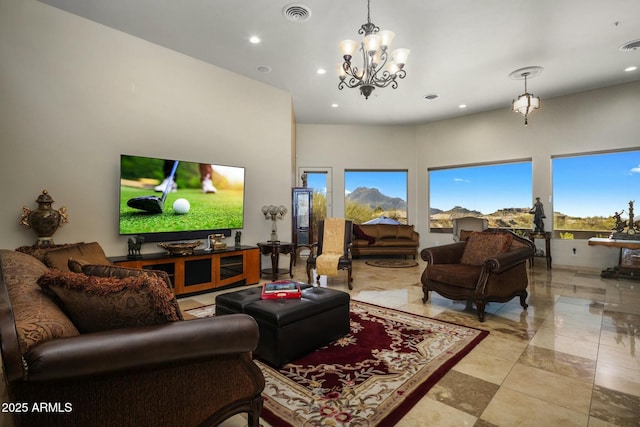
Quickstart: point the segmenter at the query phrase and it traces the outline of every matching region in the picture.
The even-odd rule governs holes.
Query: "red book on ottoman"
[[[261,299],[278,299],[287,298],[285,299],[301,298],[301,291],[299,283],[291,280],[282,280],[263,284],[261,295]]]

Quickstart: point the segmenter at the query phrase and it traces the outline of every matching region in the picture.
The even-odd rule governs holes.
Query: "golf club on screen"
[[[155,214],[163,212],[163,206],[169,191],[172,187],[171,183],[172,183],[179,161],[175,160],[163,192],[161,199],[156,196],[142,196],[129,199],[126,204],[130,207]]]

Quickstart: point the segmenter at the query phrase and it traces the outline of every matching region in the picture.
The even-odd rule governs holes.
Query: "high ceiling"
[[[553,97],[640,79],[640,49],[621,51],[620,46],[640,39],[640,0],[371,0],[371,21],[382,29],[389,29],[397,33],[392,47],[405,47],[411,50],[406,68],[408,77],[399,81],[399,89],[377,89],[367,101],[354,89],[338,90],[335,69],[340,57],[337,43],[343,39],[361,40],[357,31],[367,18],[367,0],[279,0],[41,0],[42,2],[292,93],[297,122],[323,124],[362,123],[392,124],[422,123],[499,108],[509,109],[512,98],[524,92],[524,81],[509,78],[511,71],[528,66],[541,66],[545,71],[529,81],[528,90],[544,100]],[[283,17],[283,8],[291,4],[305,5],[311,13],[305,22],[291,22]],[[254,35],[260,36],[261,44],[251,44],[248,39]],[[268,74],[257,69],[266,65],[272,69]],[[436,100],[424,99],[427,94],[439,94]],[[317,68],[326,68],[326,75],[317,74]],[[623,71],[631,66],[639,67],[637,71]]]

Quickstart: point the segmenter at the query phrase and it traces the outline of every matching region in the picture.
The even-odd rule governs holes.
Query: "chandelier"
[[[410,50],[405,48],[398,48],[391,52],[391,60],[388,59],[388,50],[395,35],[392,31],[386,30],[380,31],[379,27],[372,23],[370,19],[370,0],[367,0],[367,22],[358,30],[358,34],[363,35],[363,40],[359,43],[353,40],[342,40],[339,45],[344,61],[336,67],[340,81],[338,87],[341,91],[344,87],[353,88],[358,88],[367,100],[376,87],[382,88],[390,86],[395,90],[398,86],[397,78],[403,79],[406,75],[404,68]],[[362,68],[352,65],[353,56],[358,47],[363,60]]]
[[[540,98],[533,95],[527,92],[527,79],[535,77],[542,72],[543,68],[541,67],[527,67],[512,72],[509,76],[513,79],[519,80],[524,79],[525,93],[519,96],[512,101],[512,110],[521,114],[524,116],[524,122],[525,126],[528,125],[528,115],[534,110],[540,108]]]

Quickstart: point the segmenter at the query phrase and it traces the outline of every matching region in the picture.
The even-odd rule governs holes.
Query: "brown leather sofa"
[[[418,252],[420,234],[415,231],[413,225],[375,224],[354,224],[351,251],[353,258],[370,255],[372,256],[387,255],[411,255],[415,259]]]
[[[473,232],[466,241],[423,249],[420,255],[428,264],[423,273],[421,279],[424,296],[423,304],[429,299],[428,291],[434,291],[447,298],[475,303],[479,321],[484,322],[486,304],[490,302],[507,302],[518,295],[521,306],[526,309],[528,278],[525,263],[533,256],[535,247],[531,241],[506,230],[492,230],[480,232]]]
[[[0,342],[6,394],[2,402],[11,403],[15,426],[212,426],[235,414],[245,412],[249,414],[249,425],[258,426],[265,378],[251,358],[258,341],[258,326],[251,317],[243,314],[191,320],[181,320],[147,326],[126,327],[98,332],[79,333],[67,316],[50,297],[41,291],[36,280],[50,270],[35,257],[11,250],[0,250]]]

